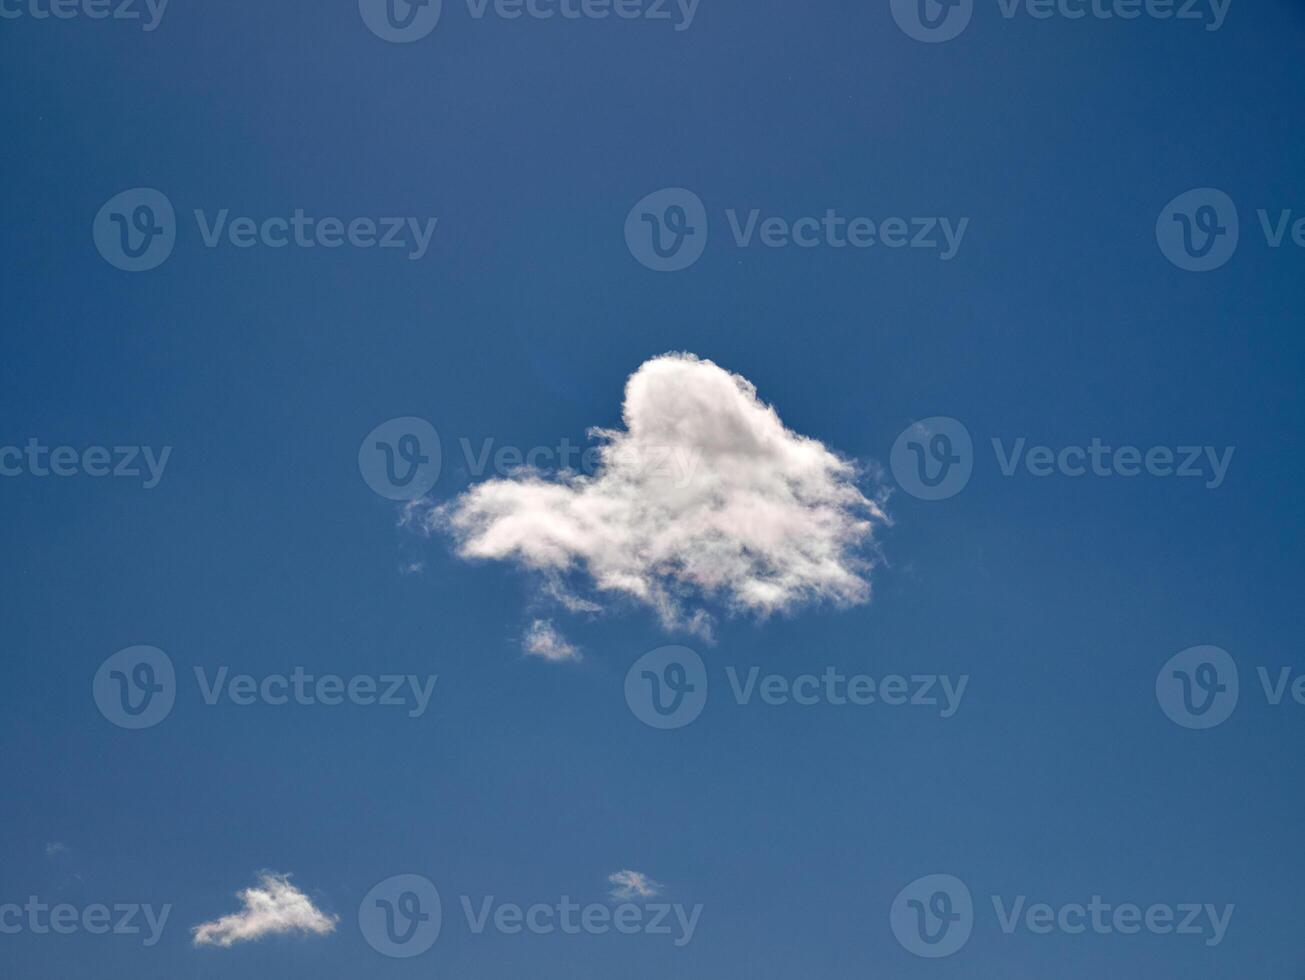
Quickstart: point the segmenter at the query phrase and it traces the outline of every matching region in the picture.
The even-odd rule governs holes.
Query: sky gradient
[[[0,707],[0,903],[171,906],[160,936],[0,932],[0,973],[22,980],[425,977],[831,978],[1305,976],[1300,929],[1303,705],[1262,685],[1305,669],[1297,607],[1302,583],[1302,249],[1290,228],[1305,213],[1304,8],[1287,0],[1228,7],[1222,20],[1066,18],[976,0],[958,37],[933,44],[903,30],[891,3],[701,0],[688,18],[510,18],[448,0],[428,35],[402,44],[378,38],[355,3],[168,3],[152,31],[146,21],[36,18],[25,1],[0,0],[0,113],[5,222],[0,223],[0,454],[0,510],[5,631]],[[787,430],[836,452],[887,518],[856,545],[869,598],[816,592],[773,614],[695,595],[712,629],[685,629],[573,569],[564,600],[517,557],[461,557],[458,539],[377,490],[361,453],[387,420],[422,418],[439,434],[439,469],[421,507],[442,507],[503,469],[474,473],[482,449],[591,446],[590,426],[620,431],[627,379],[666,352],[689,352],[747,380]],[[665,934],[474,931],[468,902],[701,907],[690,942]],[[1012,903],[1235,906],[1222,936],[1002,931]],[[963,881],[973,898],[972,936],[947,958],[916,955],[895,931],[894,900],[915,881],[939,873]],[[690,723],[662,730],[627,699],[627,673],[667,645],[700,657],[707,694]],[[1044,456],[1093,446],[1213,450],[1223,478],[1139,474],[1034,475]],[[377,885],[406,874],[438,887],[443,927],[427,951],[404,959],[379,953]],[[402,703],[283,704],[204,694],[233,675],[368,676]],[[107,261],[122,191],[155,188],[174,209],[172,249],[155,268],[131,273]],[[132,731],[96,703],[141,661],[105,662],[138,645],[160,650],[175,672],[175,704],[158,722]],[[237,893],[285,881],[310,904],[289,916],[301,933],[196,945],[192,928],[242,911]],[[1225,650],[1240,679],[1236,708],[1211,728],[1187,727],[1165,675],[1225,663],[1212,653],[1165,666],[1198,645]],[[1191,272],[1172,259],[1184,223],[1169,203],[1199,188],[1218,190],[1177,208],[1227,246],[1231,201],[1239,239],[1217,268]],[[970,439],[965,487],[932,501],[903,464],[960,440],[954,419]],[[805,675],[875,678],[873,703],[793,703]],[[672,228],[691,226],[682,269],[658,272],[647,213]],[[832,247],[828,212],[873,221],[875,245]],[[75,447],[75,476],[39,475],[24,446]],[[896,217],[912,236],[928,220],[940,247],[890,246]],[[295,241],[297,210],[337,247]],[[883,679],[905,678],[906,704],[884,703]],[[909,703],[924,675],[941,704]],[[967,682],[946,718],[944,683]]]

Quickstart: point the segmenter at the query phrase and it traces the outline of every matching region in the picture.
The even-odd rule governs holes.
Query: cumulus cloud
[[[877,526],[887,520],[878,502],[861,493],[856,466],[818,441],[789,430],[747,379],[691,354],[669,354],[646,361],[626,382],[622,429],[589,431],[598,442],[600,465],[592,476],[568,470],[550,474],[528,467],[476,485],[449,503],[408,514],[428,529],[450,533],[461,558],[511,561],[541,576],[543,594],[571,611],[593,611],[604,598],[627,597],[654,609],[665,627],[709,634],[712,620],[708,603],[761,617],[824,601],[846,606],[869,600],[871,562],[866,554]]]
[[[581,652],[563,637],[556,629],[552,621],[537,619],[532,622],[524,637],[523,648],[528,655],[540,657],[551,662],[573,661],[581,659]]]
[[[619,901],[626,901],[651,898],[661,893],[662,885],[640,872],[626,869],[616,872],[608,876],[608,881],[613,887],[610,892],[612,898]]]
[[[334,932],[339,916],[329,916],[318,910],[309,898],[289,882],[289,876],[268,872],[262,874],[257,885],[236,893],[243,906],[240,911],[193,927],[193,944],[226,947],[279,934],[326,935]]]

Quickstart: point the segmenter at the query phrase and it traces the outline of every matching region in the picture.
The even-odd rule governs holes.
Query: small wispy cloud
[[[334,931],[339,920],[338,916],[328,915],[320,911],[305,894],[289,882],[289,875],[266,872],[261,874],[257,885],[236,893],[243,905],[241,911],[193,927],[193,944],[231,947],[237,943],[253,941],[278,934],[327,935]]]
[[[45,845],[45,854],[48,859],[70,854],[70,850],[68,846],[61,842],[50,842]]]
[[[613,899],[621,901],[652,898],[661,893],[662,885],[640,872],[626,869],[614,873],[608,876],[608,880],[612,887],[610,894]]]
[[[557,631],[551,620],[535,619],[527,630],[523,640],[523,648],[526,654],[554,662],[577,661],[582,658],[581,652]]]

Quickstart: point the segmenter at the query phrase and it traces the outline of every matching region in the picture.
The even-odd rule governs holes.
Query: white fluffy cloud
[[[532,622],[525,635],[523,642],[523,648],[528,655],[540,657],[551,662],[573,661],[581,659],[580,651],[559,634],[551,620],[536,619]]]
[[[750,381],[690,354],[669,354],[646,361],[627,381],[623,407],[624,430],[590,430],[600,447],[600,466],[592,476],[567,470],[551,474],[528,468],[477,484],[455,500],[426,511],[421,519],[428,530],[441,529],[451,534],[461,558],[509,560],[542,575],[545,594],[573,611],[594,608],[593,599],[623,595],[654,609],[666,627],[709,633],[711,618],[704,605],[711,603],[762,617],[822,600],[844,605],[868,601],[870,562],[864,553],[877,525],[887,520],[878,503],[861,493],[856,466],[815,440],[786,429],[775,410],[760,400]]]
[[[317,909],[309,898],[290,883],[288,874],[262,873],[257,885],[236,893],[244,907],[239,912],[193,927],[193,944],[229,947],[237,943],[257,940],[269,935],[295,933],[299,934],[326,935],[334,932],[339,916],[328,916]]]
[[[650,898],[659,895],[663,886],[640,872],[626,869],[614,873],[608,876],[609,883],[613,886],[610,892],[612,898],[621,901]]]

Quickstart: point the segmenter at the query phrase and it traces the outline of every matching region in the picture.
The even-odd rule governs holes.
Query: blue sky
[[[908,37],[886,2],[805,6],[762,0],[702,0],[686,30],[660,19],[509,19],[446,0],[436,28],[412,43],[387,43],[368,29],[356,3],[167,5],[158,23],[33,17],[28,1],[4,0],[0,32],[5,220],[1,226],[0,448],[74,446],[78,476],[39,476],[23,452],[0,455],[5,609],[0,904],[171,906],[160,936],[34,933],[26,917],[0,917],[1,972],[24,980],[60,977],[675,977],[1302,976],[1299,745],[1305,708],[1290,695],[1300,649],[1302,264],[1290,225],[1305,213],[1299,4],[1230,5],[1222,22],[1033,15],[977,0],[959,37],[935,44]],[[711,617],[710,634],[670,625],[648,602],[598,587],[592,568],[630,528],[619,521],[578,547],[566,595],[604,608],[570,612],[516,553],[468,561],[440,520],[423,529],[363,479],[359,447],[387,419],[424,418],[440,435],[442,468],[419,514],[450,513],[473,484],[518,473],[470,474],[461,447],[586,445],[590,426],[621,430],[626,380],[666,351],[688,351],[748,380],[787,427],[857,465],[820,488],[858,487],[887,517],[829,560],[870,584],[871,598],[837,603],[807,576],[783,610],[750,612],[734,577],[705,599],[662,565],[637,568]],[[690,942],[665,934],[474,932],[461,903],[620,905],[608,876],[629,869],[658,883],[634,903],[702,910]],[[1021,896],[1034,903],[1234,906],[1223,936],[1003,931],[999,914]],[[237,675],[437,676],[427,705],[206,703],[194,670],[209,678]],[[967,221],[959,249],[738,245],[731,228],[756,217],[872,219]],[[969,678],[953,715],[922,705],[739,702],[732,688],[765,675]],[[1002,458],[1036,446],[1234,449],[1223,478],[1003,473]],[[173,251],[149,271],[123,272],[98,251],[93,226],[108,201],[133,188],[156,188],[175,209]],[[96,707],[97,673],[121,649],[157,647],[176,671],[175,706],[157,725],[129,731]],[[428,878],[443,901],[439,939],[410,959],[381,955],[358,921],[378,885],[402,874]],[[665,645],[688,646],[704,663],[708,697],[691,724],[654,729],[625,698],[627,671]],[[972,936],[947,958],[914,955],[889,916],[911,883],[938,873],[964,883],[973,898]],[[293,218],[297,208],[316,220],[399,217],[416,248],[234,245],[235,218]],[[263,871],[287,874],[318,929],[197,947],[191,928],[235,914]],[[1172,261],[1171,200],[1199,188],[1218,189],[1235,208],[1240,238],[1219,268],[1191,272]],[[1187,728],[1166,673],[1228,663],[1208,653],[1166,668],[1179,652],[1207,644],[1227,652],[1241,683],[1236,708],[1212,728]],[[919,499],[891,457],[902,433],[926,454],[953,418],[971,438],[968,484],[943,500]],[[679,272],[648,269],[649,245],[624,234],[697,200],[702,253]],[[526,652],[537,621],[580,654],[554,661]],[[1214,214],[1229,243],[1226,198],[1203,195],[1188,209],[1192,221]],[[141,477],[88,475],[132,446]],[[1266,695],[1258,669],[1289,682],[1279,705]],[[670,541],[671,558],[701,557],[688,534]],[[664,187],[692,193],[635,207]],[[215,248],[203,235],[227,211]]]

